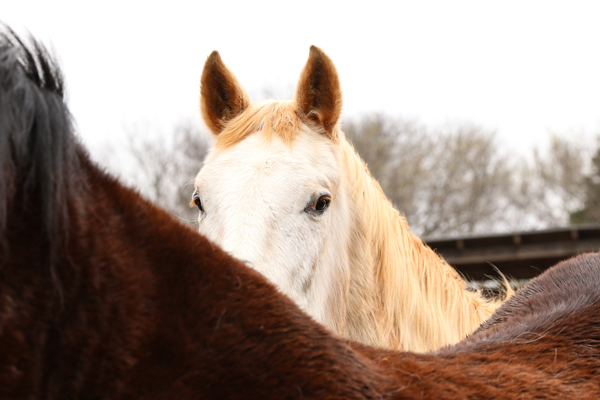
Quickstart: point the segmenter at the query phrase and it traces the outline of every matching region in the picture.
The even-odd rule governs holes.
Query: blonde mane
[[[457,342],[476,329],[501,304],[484,300],[479,293],[466,291],[464,282],[456,271],[443,259],[411,232],[404,216],[397,211],[386,197],[377,181],[371,176],[366,166],[348,142],[343,140],[341,144],[352,200],[354,221],[349,248],[351,255],[351,285],[347,310],[361,310],[362,316],[370,316],[374,320],[352,324],[353,319],[358,322],[360,315],[350,315],[348,319],[349,336],[380,346],[421,351],[431,350],[447,344]]]

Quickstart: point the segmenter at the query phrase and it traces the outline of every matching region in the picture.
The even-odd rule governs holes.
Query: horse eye
[[[327,208],[329,205],[331,201],[331,197],[326,195],[322,195],[324,196],[321,196],[312,204],[311,209],[318,212],[324,212]]]
[[[198,193],[199,192],[195,191],[192,196],[192,199],[190,203],[190,207],[197,206],[200,212],[204,212],[203,206]]]

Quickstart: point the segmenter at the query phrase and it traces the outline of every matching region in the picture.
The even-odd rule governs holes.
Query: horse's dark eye
[[[195,204],[201,213],[202,212],[204,211],[202,203],[199,196],[198,192],[194,192],[192,199],[190,203],[190,207],[194,206]]]
[[[314,211],[321,212],[325,211],[329,205],[331,201],[330,197],[326,195],[322,196],[320,196],[312,205],[311,207]]]

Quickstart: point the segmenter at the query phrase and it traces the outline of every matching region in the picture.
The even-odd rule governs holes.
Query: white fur
[[[277,135],[268,140],[262,132],[250,135],[234,146],[225,148],[213,147],[195,181],[205,211],[199,214],[199,231],[231,254],[265,276],[317,320],[336,332],[343,333],[345,316],[340,314],[340,308],[333,305],[345,296],[348,289],[348,257],[344,249],[348,240],[348,218],[347,194],[339,190],[341,180],[337,148],[329,138],[303,127],[294,139],[293,146],[286,145]],[[305,211],[312,199],[321,194],[330,194],[332,199],[329,208],[321,215]]]

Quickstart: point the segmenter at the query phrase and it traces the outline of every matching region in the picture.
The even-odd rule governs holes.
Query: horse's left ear
[[[342,97],[341,88],[337,71],[331,59],[319,48],[313,45],[310,49],[309,58],[301,74],[296,90],[295,100],[298,108],[298,113],[301,119],[310,126],[323,130],[332,140],[338,137],[338,123],[342,107]]]
[[[224,128],[227,123],[242,112],[249,106],[250,102],[249,98],[245,91],[231,71],[225,65],[217,51],[213,51],[207,59],[205,63],[201,77],[200,100],[200,107],[203,120],[214,135],[218,135]]]

